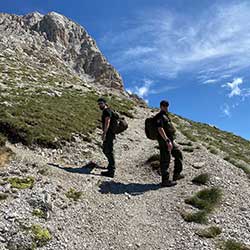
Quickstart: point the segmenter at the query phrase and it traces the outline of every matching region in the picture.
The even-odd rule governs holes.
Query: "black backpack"
[[[158,136],[158,130],[156,124],[156,116],[148,118],[145,121],[145,133],[148,139],[155,140],[157,140]]]
[[[124,117],[120,117],[119,113],[115,111],[111,110],[112,112],[111,125],[110,123],[111,131],[115,134],[119,134],[123,132],[128,128],[128,124],[125,119]]]
[[[157,115],[154,116],[146,119],[145,122],[145,133],[148,139],[155,140],[157,140],[159,136],[159,134],[156,122],[158,113]],[[166,127],[167,133],[166,131],[167,136],[175,137],[176,130],[169,116],[167,116],[168,118],[168,124],[167,122]]]

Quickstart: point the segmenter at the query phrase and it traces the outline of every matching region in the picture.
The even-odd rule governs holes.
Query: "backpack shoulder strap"
[[[114,110],[110,109],[112,113],[113,118],[118,119],[120,118],[120,116],[118,112]]]

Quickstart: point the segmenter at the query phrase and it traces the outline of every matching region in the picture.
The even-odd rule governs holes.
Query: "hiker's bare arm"
[[[161,127],[159,127],[158,130],[159,133],[163,139],[167,142],[169,139],[166,134],[163,128]]]

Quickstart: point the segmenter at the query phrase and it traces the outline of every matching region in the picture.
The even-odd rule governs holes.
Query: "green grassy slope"
[[[55,59],[47,57],[48,62],[36,55],[36,60],[28,60],[17,53],[14,55],[0,54],[0,146],[5,144],[6,138],[13,142],[21,142],[26,145],[36,144],[47,147],[60,147],[63,141],[70,141],[73,134],[82,134],[87,137],[98,125],[98,119],[101,117],[96,102],[98,97],[96,93],[88,87],[85,86],[85,82],[81,80],[78,76],[72,74],[62,65]],[[111,95],[108,99],[111,106],[124,115],[132,116],[130,110],[133,109],[134,103],[126,99],[121,100],[117,97]],[[74,88],[74,86],[79,86],[79,88]]]
[[[208,125],[203,123],[197,122],[192,121],[179,116],[173,115],[173,121],[176,125],[177,129],[181,131],[189,140],[201,142],[211,153],[220,155],[222,157],[227,161],[240,168],[250,175],[250,142],[244,139],[229,132],[223,131],[213,126]]]

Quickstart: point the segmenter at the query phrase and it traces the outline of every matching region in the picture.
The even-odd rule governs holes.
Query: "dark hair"
[[[96,101],[99,103],[102,102],[106,104],[106,100],[104,98],[100,98]]]
[[[167,100],[163,100],[160,102],[160,106],[164,106],[168,107],[169,106],[169,102]]]

